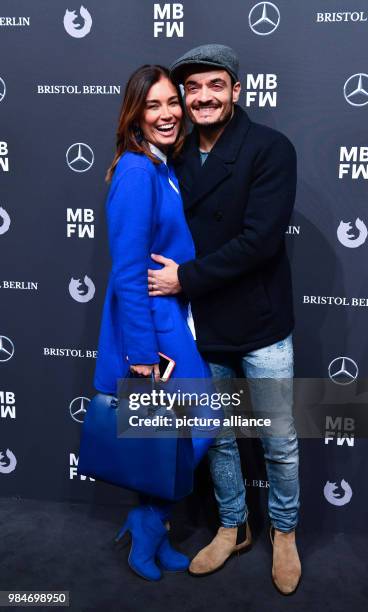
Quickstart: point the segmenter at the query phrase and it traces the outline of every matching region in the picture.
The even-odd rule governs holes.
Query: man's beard
[[[223,127],[229,122],[232,117],[233,113],[233,105],[230,105],[228,112],[221,118],[217,121],[213,123],[204,123],[191,121],[196,125],[203,131],[210,135],[211,133],[216,132]],[[205,108],[207,107],[202,107]]]

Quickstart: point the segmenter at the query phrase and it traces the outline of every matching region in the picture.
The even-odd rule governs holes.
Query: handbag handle
[[[115,395],[109,394],[103,394],[109,396],[111,399],[110,403],[110,407],[114,409],[117,409],[118,405],[118,399]],[[125,380],[129,378],[141,378],[133,373],[129,369],[127,373],[123,378]],[[155,383],[154,372],[152,371],[150,375],[152,386],[153,389]]]

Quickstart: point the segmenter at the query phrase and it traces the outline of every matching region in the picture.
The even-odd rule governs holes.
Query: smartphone
[[[160,352],[159,351],[160,360],[159,364],[160,376],[160,381],[165,382],[169,379],[176,364],[176,362],[172,359],[166,355]]]

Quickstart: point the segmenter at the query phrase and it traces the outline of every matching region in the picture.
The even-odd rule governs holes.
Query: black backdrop
[[[62,0],[2,1],[0,8],[0,308],[0,495],[47,499],[115,502],[129,499],[132,494],[75,475],[82,409],[95,392],[92,385],[100,318],[110,264],[104,210],[107,188],[103,178],[114,153],[115,132],[124,86],[131,72],[143,63],[167,64],[193,46],[211,42],[232,45],[240,55],[242,91],[240,102],[252,119],[283,131],[293,142],[298,152],[298,185],[296,209],[286,238],[293,268],[296,323],[294,336],[297,378],[320,378],[315,398],[321,400],[328,386],[345,390],[347,385],[337,384],[351,382],[354,398],[364,405],[368,361],[366,326],[368,301],[366,260],[368,216],[366,212],[368,79],[367,50],[368,6],[355,0],[345,2],[329,1],[254,3],[247,0],[186,0],[181,3],[155,3],[151,0],[87,0],[84,5],[67,6]],[[333,413],[351,420],[336,421],[334,433],[312,440],[301,440],[302,522],[307,529],[361,529],[367,500],[365,471],[367,443],[358,434],[358,424],[343,404]],[[266,519],[267,481],[258,441],[241,443],[251,507]],[[210,492],[204,468],[198,490]],[[352,378],[337,376],[340,369],[347,369]]]

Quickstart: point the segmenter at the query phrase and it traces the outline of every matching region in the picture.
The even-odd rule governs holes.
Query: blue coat
[[[106,204],[109,242],[112,264],[103,309],[98,345],[98,353],[93,384],[97,390],[107,393],[117,393],[117,379],[126,376],[130,364],[153,364],[159,361],[158,351],[165,353],[177,362],[172,376],[184,378],[210,377],[209,367],[199,353],[187,322],[188,302],[177,296],[153,297],[148,296],[147,275],[148,268],[161,268],[149,257],[152,252],[174,259],[179,264],[192,260],[195,256],[193,241],[185,219],[178,183],[172,167],[162,162],[156,165],[145,155],[127,152],[119,160],[111,182]]]

